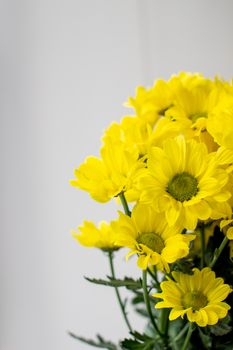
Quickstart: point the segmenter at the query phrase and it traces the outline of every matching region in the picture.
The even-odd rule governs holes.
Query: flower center
[[[189,116],[191,117],[189,117],[192,121],[194,123],[198,120],[196,119],[202,118],[206,118],[208,117],[207,112],[198,112],[200,113],[196,113]]]
[[[181,172],[183,173],[176,174],[169,182],[167,188],[167,192],[178,201],[182,202],[186,200],[189,200],[198,193],[198,184],[197,179],[193,176],[186,172]]]
[[[185,295],[183,298],[182,302],[184,307],[187,308],[192,307],[193,310],[198,310],[206,306],[208,302],[208,301],[207,297],[200,292],[196,291],[194,291],[186,294]]]
[[[160,254],[165,246],[164,243],[163,239],[158,235],[157,234],[152,232],[153,233],[144,233],[140,234],[138,238],[137,237],[137,242],[143,244],[155,252],[159,253]]]

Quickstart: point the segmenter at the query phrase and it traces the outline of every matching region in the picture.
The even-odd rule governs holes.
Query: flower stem
[[[200,228],[200,232],[201,248],[201,268],[204,268],[205,264],[205,227],[203,223]]]
[[[214,256],[209,266],[211,268],[213,268],[218,259],[226,245],[227,245],[228,241],[228,240],[227,236],[225,236],[219,247],[215,251]]]
[[[186,332],[189,326],[189,323],[187,323],[182,329],[178,335],[174,338],[174,342],[175,340],[177,342],[180,338],[184,337],[183,336]]]
[[[149,297],[147,287],[147,270],[143,270],[142,279],[142,283],[143,289],[144,299],[146,306],[148,314],[150,318],[152,324],[156,332],[161,336],[162,336],[162,334],[158,328],[155,322],[154,317],[152,313]]]
[[[130,332],[133,332],[133,330],[128,319],[127,314],[125,310],[125,306],[121,298],[119,291],[117,287],[115,287],[115,290],[118,302],[124,319],[128,328]],[[111,274],[113,279],[115,279],[115,273],[113,261],[114,257],[113,252],[109,252],[109,259]]]
[[[168,336],[167,338],[169,324],[169,320],[168,318],[170,311],[170,309],[169,309],[163,308],[165,309],[162,309],[161,315],[160,330],[162,334],[163,334],[166,341],[168,342]]]
[[[122,205],[124,209],[125,214],[129,216],[131,216],[131,213],[128,206],[125,196],[123,192],[122,191],[119,195]]]
[[[193,327],[193,323],[190,322],[189,327],[185,340],[181,349],[182,350],[186,350],[189,344],[189,341],[191,337],[192,333],[194,329]]]
[[[155,270],[153,274],[152,272],[148,267],[147,272],[149,273],[153,280],[156,288],[159,290],[160,289],[160,285],[157,278],[156,272]]]

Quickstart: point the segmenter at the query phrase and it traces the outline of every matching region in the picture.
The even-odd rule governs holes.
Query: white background
[[[98,332],[107,338],[115,340],[128,335],[114,298],[114,290],[99,286],[91,285],[83,279],[83,275],[101,277],[109,273],[106,259],[98,250],[81,248],[70,236],[70,229],[82,223],[84,219],[95,220],[110,219],[115,216],[115,202],[103,206],[91,200],[87,194],[69,186],[68,180],[73,177],[73,170],[90,154],[98,155],[101,134],[111,121],[120,119],[123,115],[129,113],[122,105],[138,84],[151,85],[156,78],[165,78],[182,70],[202,72],[209,77],[219,74],[228,79],[232,77],[233,59],[233,23],[232,18],[233,4],[232,0],[185,0],[181,1],[155,0],[9,0],[0,2],[1,56],[0,100],[1,118],[1,215],[0,274],[1,283],[0,308],[0,350],[70,350],[91,348],[70,338],[67,334],[67,329],[91,338]],[[139,273],[133,260],[126,266],[123,252],[117,257],[117,273],[122,276]],[[142,331],[143,322],[130,314],[133,326]]]

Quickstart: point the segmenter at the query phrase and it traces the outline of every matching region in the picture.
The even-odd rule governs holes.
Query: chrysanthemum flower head
[[[107,128],[102,138],[103,142],[107,143],[111,142],[116,143],[122,142],[124,144],[124,148],[127,150],[137,149],[140,157],[144,156],[147,152],[148,147],[150,144],[152,129],[151,125],[144,120],[138,117],[134,116],[124,116],[119,124],[115,122],[111,124],[109,128]]]
[[[151,265],[156,265],[158,269],[164,271],[169,271],[169,264],[174,262],[188,255],[189,251],[189,242],[195,239],[195,235],[187,234],[180,234],[180,230],[176,227],[168,227],[164,216],[157,213],[150,206],[138,205],[134,206],[131,217],[130,217],[120,212],[119,220],[115,224],[119,227],[114,230],[119,232],[118,233],[117,243],[121,246],[130,248],[132,250],[128,253],[127,258],[134,254],[138,254],[137,264],[141,269],[145,269]]]
[[[222,94],[218,104],[210,114],[207,123],[207,128],[208,132],[212,135],[214,139],[219,145],[227,148],[233,150],[233,139],[232,135],[233,125],[233,92],[227,93]]]
[[[174,96],[173,105],[168,110],[165,114],[171,116],[175,120],[185,119],[189,119],[193,124],[200,118],[207,118],[209,109],[211,104],[209,97],[211,90],[211,84],[209,80],[200,77],[196,78],[191,75],[189,79],[173,78],[170,83],[171,88]]]
[[[109,128],[107,128],[102,138],[102,142],[109,144],[109,142],[116,143],[122,142],[124,145],[124,149],[130,151],[137,148],[140,159],[147,154],[149,149],[153,146],[161,146],[164,140],[168,138],[175,137],[180,132],[180,128],[178,125],[167,118],[159,118],[152,128],[150,123],[141,118],[134,116],[124,116],[119,124],[115,122],[111,124]]]
[[[226,235],[229,240],[233,240],[233,219],[229,219],[225,220],[221,220],[220,224],[220,228]]]
[[[73,237],[82,245],[86,247],[93,247],[98,248],[104,250],[116,250],[120,247],[115,244],[116,240],[116,233],[114,229],[114,220],[109,223],[102,221],[96,226],[93,222],[89,221],[84,221],[82,225],[79,226],[77,230],[72,230],[71,232]]]
[[[136,200],[138,197],[138,192],[135,186],[134,181],[137,171],[146,165],[139,159],[138,149],[134,148],[130,150],[125,148],[123,142],[114,142],[110,141],[105,143],[101,149],[101,158],[90,156],[86,158],[85,162],[80,165],[74,172],[76,179],[70,181],[71,185],[79,188],[88,192],[92,198],[99,202],[107,202],[112,198],[118,196],[120,193],[125,192],[128,200]]]
[[[211,80],[205,77],[200,73],[195,72],[197,73],[187,72],[181,71],[180,73],[172,75],[168,83],[174,93],[177,89],[182,87],[188,90],[193,90],[200,87],[205,87],[206,89],[210,89],[212,84]]]
[[[161,286],[162,293],[155,293],[153,296],[164,300],[159,302],[155,306],[155,308],[172,308],[169,317],[170,320],[174,320],[180,317],[187,315],[188,320],[191,322],[195,322],[198,326],[203,327],[216,324],[218,320],[225,317],[230,307],[227,303],[223,302],[232,290],[229,285],[225,284],[222,278],[216,278],[215,273],[209,268],[205,268],[201,270],[194,268],[193,271],[193,275],[185,274],[181,272],[171,272],[174,279],[162,282],[160,286]]]
[[[230,251],[229,258],[230,256],[231,261],[233,261],[233,241],[232,239],[229,243],[229,247]]]
[[[219,167],[213,155],[208,154],[206,146],[193,140],[186,141],[182,136],[176,137],[178,138],[165,140],[163,144],[163,148],[152,147],[148,155],[147,168],[141,178],[140,183],[141,194],[140,201],[146,203],[153,205],[158,212],[165,212],[167,223],[171,226],[175,224],[181,225],[185,228],[191,230],[196,228],[198,220],[206,220],[210,218],[216,219],[228,216],[231,211],[230,205],[226,201],[231,197],[231,193],[224,188],[228,181],[228,176],[227,172]]]
[[[162,114],[163,116],[167,108],[169,108],[172,102],[172,93],[170,88],[168,84],[164,80],[160,79],[155,82],[153,87],[147,89],[141,86],[137,88],[135,97],[130,97],[125,106],[133,107],[135,111],[137,116],[148,122],[153,126]]]
[[[182,79],[180,78],[173,78],[170,83],[174,98],[172,106],[166,111],[166,117],[170,118],[179,126],[182,133],[185,125],[186,126],[185,135],[189,138],[193,138],[200,142],[204,142],[210,151],[215,151],[218,146],[214,141],[213,137],[207,132],[207,121],[210,114],[218,103],[220,98],[222,89],[221,86],[217,86],[210,80],[194,74]]]

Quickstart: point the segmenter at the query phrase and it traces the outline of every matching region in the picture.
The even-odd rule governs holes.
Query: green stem
[[[193,330],[193,325],[190,321],[189,327],[185,340],[181,349],[182,350],[186,350],[189,344],[189,341],[191,337]]]
[[[130,332],[133,332],[133,330],[131,326],[126,313],[124,304],[121,299],[121,297],[119,291],[117,287],[115,287],[115,290],[118,302],[124,319]],[[114,279],[116,278],[115,273],[113,261],[114,255],[113,257],[113,252],[109,252],[109,258],[110,268],[112,276],[110,276]]]
[[[210,264],[209,265],[210,268],[213,268],[218,259],[226,245],[227,245],[228,241],[228,240],[227,236],[225,236],[219,247],[215,251],[214,256]]]
[[[201,248],[201,268],[204,268],[205,264],[205,227],[203,223],[200,228],[200,232]]]
[[[174,350],[180,350],[177,344],[176,343],[175,339],[172,340],[170,346],[171,344],[173,349],[174,347]]]
[[[131,213],[128,206],[125,196],[123,192],[122,191],[119,195],[122,205],[124,209],[125,214],[129,216],[131,216]]]
[[[163,336],[162,335],[155,322],[154,317],[152,313],[149,296],[147,288],[147,270],[143,270],[142,281],[143,291],[145,304],[146,304],[147,311],[150,318],[152,324],[156,332],[161,336]]]
[[[169,309],[163,308],[165,309],[162,309],[161,315],[160,330],[162,334],[163,334],[166,341],[168,342],[168,336],[167,338],[168,333],[169,321],[168,317],[170,312],[170,309]]]
[[[187,323],[182,329],[178,335],[174,338],[175,343],[176,342],[181,338],[183,337],[183,336],[186,332],[189,326],[189,323]]]
[[[152,278],[154,282],[155,287],[159,290],[160,289],[160,285],[157,279],[156,272],[156,270],[153,274],[152,271],[149,269],[147,270],[149,274]]]

